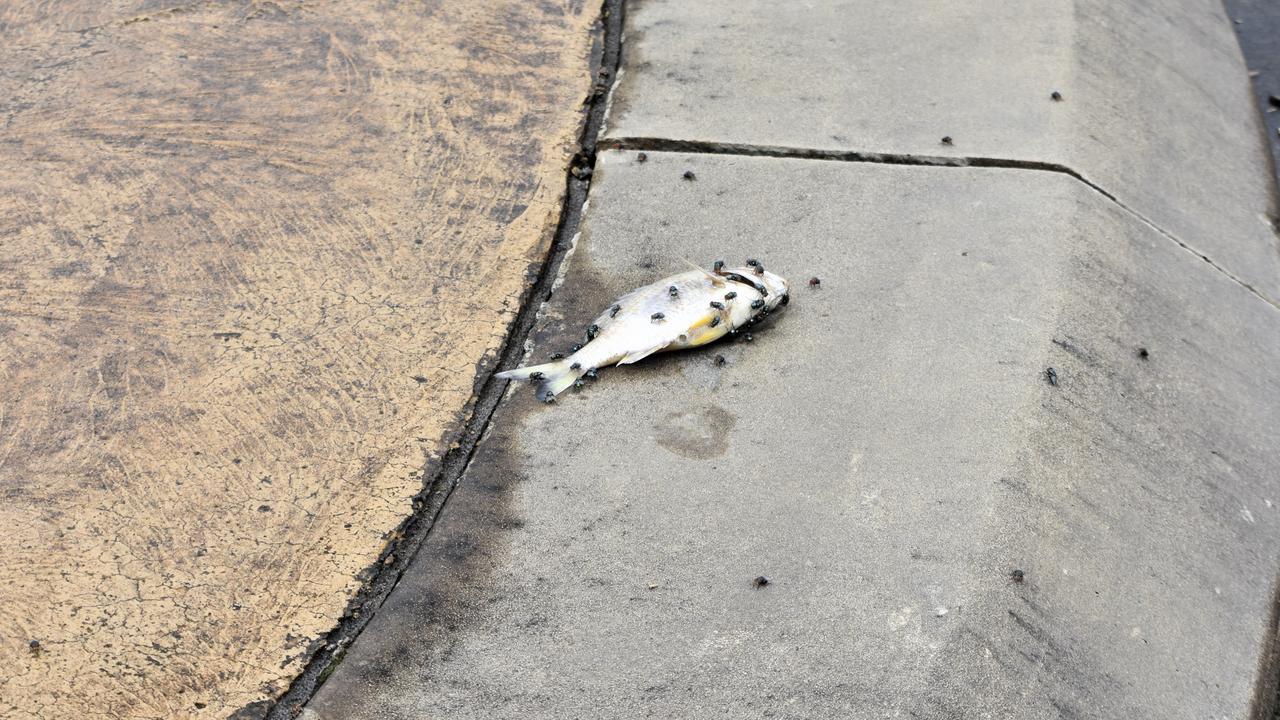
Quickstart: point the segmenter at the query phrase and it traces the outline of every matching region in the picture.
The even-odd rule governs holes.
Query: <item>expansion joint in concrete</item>
[[[820,149],[643,137],[605,138],[599,142],[599,149],[783,158],[915,166],[964,168],[978,167],[1051,172],[1066,175],[1085,185],[1184,250],[1192,254],[1275,309],[1280,309],[1280,302],[1246,282],[1177,236],[1161,227],[1105,189],[1069,166],[1051,162],[988,157],[944,156]]]

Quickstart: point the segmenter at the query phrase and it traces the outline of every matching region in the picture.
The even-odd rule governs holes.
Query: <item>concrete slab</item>
[[[1057,164],[1068,167],[1109,191],[1143,216],[1273,298],[1280,298],[1280,256],[1268,216],[1274,214],[1266,149],[1237,42],[1218,0],[1180,0],[1155,4],[1106,0],[937,2],[930,0],[884,3],[855,0],[799,4],[752,0],[648,0],[628,4],[623,71],[615,91],[605,137],[616,142],[644,138],[932,157],[945,161],[981,158]]]
[[[971,718],[1245,717],[1269,634],[1280,518],[1280,463],[1273,440],[1280,413],[1280,314],[1270,305],[1077,181],[1059,173],[648,153],[602,153],[590,208],[564,283],[547,306],[532,358],[563,349],[616,294],[694,261],[754,256],[798,284],[793,304],[749,343],[722,344],[602,372],[598,383],[543,407],[525,385],[514,388],[414,565],[304,713],[311,720],[366,718],[902,717]]]
[[[254,718],[288,687],[378,561],[468,411],[477,375],[501,341],[555,228],[568,160],[591,83],[588,58],[597,4],[458,0],[432,3],[304,2],[14,1],[0,4],[0,514],[0,718]]]

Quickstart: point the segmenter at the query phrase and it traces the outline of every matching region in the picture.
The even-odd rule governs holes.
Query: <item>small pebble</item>
[[[723,355],[716,355],[713,361],[716,366],[721,366],[725,365],[726,361]]]
[[[1137,351],[1138,357],[1144,360],[1149,359],[1150,354],[1147,348],[1143,347],[1139,347]]]
[[[817,287],[821,285],[821,279],[815,276],[809,279],[808,283],[810,287]]]
[[[1044,374],[1047,381],[1051,386],[1058,386],[1058,376],[1057,371],[1051,367],[1045,370]]]
[[[658,584],[653,582],[649,582],[651,583],[648,583],[648,588],[649,590],[653,590],[657,588]]]
[[[644,152],[639,152],[636,157],[637,162],[643,163],[647,161],[647,154]]]
[[[953,140],[951,136],[945,136],[941,138],[941,143],[945,145],[953,145]]]
[[[945,616],[948,612],[948,608],[942,606],[938,606],[940,607],[935,608],[934,613],[936,617],[940,617]]]
[[[1051,99],[1054,101],[1062,101],[1063,98],[1060,92],[1054,90],[1051,94]]]
[[[1015,569],[1009,574],[1012,580],[1017,583],[1022,583],[1025,578],[1024,571],[1020,569]]]
[[[658,312],[651,315],[651,320],[658,321],[664,319],[665,317],[664,313]]]
[[[753,581],[753,585],[757,588],[765,587],[770,584],[770,579],[766,576],[763,575],[755,577]]]
[[[691,181],[697,178],[696,177],[692,170],[687,170],[682,175],[683,179]]]

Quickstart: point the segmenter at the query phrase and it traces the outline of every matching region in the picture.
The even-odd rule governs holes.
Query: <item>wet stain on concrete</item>
[[[693,459],[716,457],[723,455],[728,450],[730,433],[736,425],[736,417],[725,409],[715,406],[703,407],[669,414],[654,426],[654,438],[660,446],[682,457]]]

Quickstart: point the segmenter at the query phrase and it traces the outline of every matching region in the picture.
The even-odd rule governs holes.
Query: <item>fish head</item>
[[[789,299],[789,284],[786,279],[774,273],[767,271],[763,271],[756,267],[747,266],[726,270],[725,274],[736,276],[740,280],[745,280],[749,284],[763,286],[765,290],[763,298],[765,304],[762,310],[766,312],[774,311],[780,306],[788,305]]]
[[[755,276],[766,286],[768,294],[765,298],[767,308],[772,311],[781,306],[787,305],[789,301],[789,284],[785,278],[766,270],[760,275]]]

